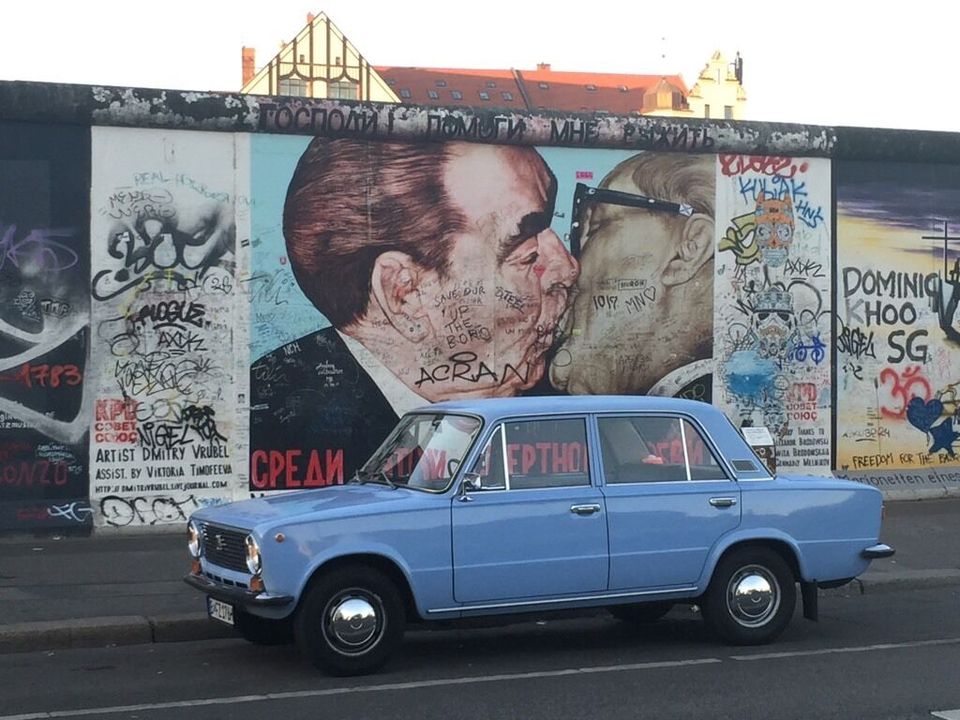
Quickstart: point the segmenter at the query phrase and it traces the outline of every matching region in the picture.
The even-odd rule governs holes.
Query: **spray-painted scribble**
[[[960,167],[948,165],[867,164],[850,161],[839,164],[837,187],[838,244],[837,299],[838,334],[836,347],[842,361],[838,368],[838,421],[837,469],[910,468],[937,468],[957,462],[958,418],[957,388],[960,371],[956,353],[960,325],[955,317],[960,283],[960,256],[955,245],[960,238]]]
[[[823,341],[831,335],[829,272],[830,227],[826,210],[830,198],[829,165],[819,160],[780,158],[766,159],[719,156],[718,201],[728,222],[718,230],[715,326],[729,328],[725,336],[719,336],[716,349],[717,375],[714,398],[741,425],[764,425],[774,433],[778,452],[777,467],[826,472],[830,466],[830,343]]]
[[[232,193],[216,187],[233,188],[233,147],[228,136],[215,142],[191,133],[168,134],[99,128],[94,134],[94,212],[92,225],[95,350],[99,366],[97,420],[93,439],[95,470],[92,497],[99,499],[100,522],[115,525],[173,522],[182,519],[178,509],[184,489],[194,490],[196,497],[229,497],[233,469],[230,436],[236,420],[231,386],[236,364],[231,330],[236,306],[235,205]],[[148,169],[152,162],[163,169]]]
[[[80,510],[48,513],[49,508],[82,508],[88,501],[88,453],[86,440],[92,397],[87,364],[90,322],[88,213],[89,177],[85,170],[90,149],[87,131],[80,127],[0,123],[0,530],[77,527],[91,525]]]

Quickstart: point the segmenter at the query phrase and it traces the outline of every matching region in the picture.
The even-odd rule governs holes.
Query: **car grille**
[[[203,549],[204,555],[208,562],[221,567],[243,572],[249,572],[246,563],[245,539],[248,533],[202,522],[201,527],[203,539]]]

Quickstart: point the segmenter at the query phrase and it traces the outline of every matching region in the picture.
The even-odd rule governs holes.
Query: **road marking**
[[[734,660],[747,661],[812,656],[834,654],[868,652],[882,650],[945,645],[960,644],[960,637],[943,639],[920,641],[912,641],[897,643],[886,643],[873,645],[836,648],[830,648],[819,650],[741,655],[728,656]]]
[[[940,718],[942,720],[960,720],[960,709],[956,709],[952,710],[935,711],[931,713],[934,717]]]
[[[704,658],[701,659],[653,662],[607,666],[602,666],[475,677],[466,677],[364,686],[331,688],[319,690],[310,690],[177,701],[159,703],[54,711],[0,716],[0,720],[43,720],[51,718],[69,718],[93,715],[135,712],[218,705],[228,705],[263,701],[332,696],[356,693],[365,693],[508,681],[547,678],[615,672],[619,672],[715,664],[723,662],[718,658]]]

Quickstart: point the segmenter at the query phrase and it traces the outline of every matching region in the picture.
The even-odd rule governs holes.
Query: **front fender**
[[[417,612],[421,617],[425,616],[425,609],[422,604],[421,599],[424,593],[418,584],[417,574],[412,570],[405,558],[389,545],[373,542],[361,544],[337,544],[312,557],[310,562],[304,566],[298,579],[295,591],[296,607],[301,602],[311,580],[319,572],[323,572],[323,568],[333,563],[350,558],[356,558],[358,563],[365,559],[388,563],[398,570],[410,591]],[[405,588],[399,588],[403,594],[407,594]]]

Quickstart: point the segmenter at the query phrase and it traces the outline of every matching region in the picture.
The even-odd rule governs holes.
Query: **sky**
[[[679,2],[586,3],[563,0],[541,3],[495,0],[447,2],[424,0],[304,0],[98,0],[93,4],[65,0],[3,0],[0,12],[0,79],[236,92],[241,84],[241,47],[256,47],[258,68],[303,27],[308,12],[325,12],[372,65],[533,69],[542,61],[558,70],[681,75],[691,87],[713,52],[719,50],[731,61],[737,51],[743,57],[748,120],[828,125],[960,131],[960,83],[956,78],[960,3],[943,0],[915,0],[895,4],[886,0],[807,0],[800,2],[721,3],[686,0]]]

